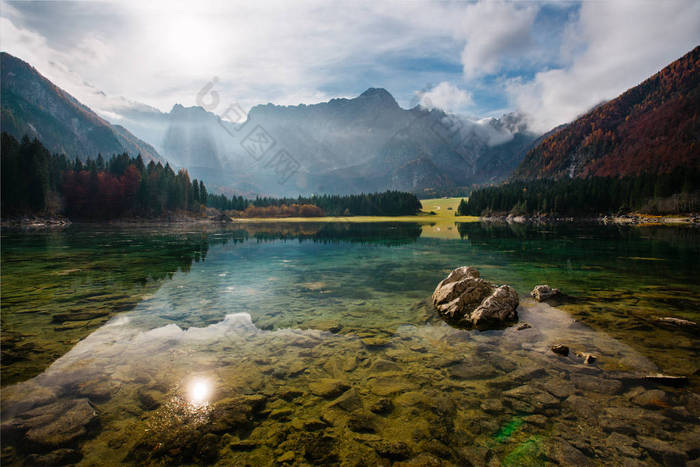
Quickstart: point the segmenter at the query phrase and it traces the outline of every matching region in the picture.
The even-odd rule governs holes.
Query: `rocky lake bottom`
[[[500,226],[460,223],[458,240],[423,238],[421,226],[412,224],[248,225],[224,229],[127,229],[75,225],[57,232],[2,233],[2,464],[7,465],[215,464],[226,465],[700,465],[700,350],[696,328],[670,326],[658,317],[672,317],[697,322],[700,317],[700,231],[692,227],[566,226]],[[458,329],[442,321],[433,308],[429,295],[450,270],[462,265],[476,266],[485,280],[513,286],[520,296],[519,323],[499,330]],[[545,282],[565,293],[555,301],[540,304],[527,296],[532,287]],[[567,357],[551,351],[558,343],[572,349]],[[596,361],[586,364],[577,352],[596,355]],[[681,379],[658,378],[657,374],[686,377]]]

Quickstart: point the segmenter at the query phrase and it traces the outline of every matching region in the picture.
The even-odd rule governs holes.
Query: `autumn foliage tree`
[[[173,171],[168,164],[150,162],[146,166],[140,155],[134,158],[125,153],[114,156],[106,160],[100,154],[95,160],[89,159],[84,162],[78,159],[71,161],[64,155],[51,155],[38,140],[31,140],[25,136],[20,143],[10,135],[2,133],[2,215],[35,214],[57,214],[61,210],[71,218],[94,220],[104,220],[127,216],[156,216],[171,212],[182,211],[199,212],[206,199],[202,199],[202,193],[207,194],[205,185],[200,181],[191,182],[186,170]],[[56,204],[49,202],[55,198],[60,199]]]
[[[551,133],[529,152],[513,175],[514,179],[586,177],[637,176],[647,172],[668,173],[679,167],[700,169],[700,45],[687,54],[637,86],[628,90],[616,98],[598,106],[576,120]]]

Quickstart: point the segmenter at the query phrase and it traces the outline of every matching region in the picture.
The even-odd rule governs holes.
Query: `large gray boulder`
[[[517,292],[511,287],[506,285],[497,287],[480,277],[479,271],[472,267],[463,266],[452,271],[447,278],[440,282],[436,288],[432,297],[435,308],[443,317],[452,322],[463,325],[474,326],[479,328],[500,327],[507,323],[517,320],[517,307],[519,303]]]

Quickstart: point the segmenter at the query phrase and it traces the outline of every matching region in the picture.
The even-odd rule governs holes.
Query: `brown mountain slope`
[[[618,97],[595,108],[573,122],[556,131],[531,150],[513,174],[513,179],[521,179],[635,175],[644,172],[664,173],[679,167],[700,167],[700,45],[687,54],[637,86],[630,89]]]
[[[31,65],[5,52],[0,52],[0,123],[3,130],[19,140],[26,134],[31,138],[37,138],[53,153],[61,153],[84,160],[89,157],[94,158],[100,153],[106,158],[114,154],[127,152],[134,157],[139,153],[147,161],[164,161],[152,146],[136,137],[124,128],[117,125],[112,125],[42,75]]]

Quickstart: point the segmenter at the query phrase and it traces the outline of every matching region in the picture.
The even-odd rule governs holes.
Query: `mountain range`
[[[169,161],[173,166],[187,168],[191,177],[201,179],[216,191],[228,194],[291,196],[316,193],[345,194],[393,189],[419,193],[432,189],[492,184],[508,179],[562,178],[601,175],[631,175],[646,172],[668,172],[677,167],[699,167],[700,121],[697,114],[700,107],[700,46],[648,79],[614,99],[599,105],[572,122],[558,127],[541,136],[529,130],[526,116],[514,112],[495,118],[473,120],[420,106],[404,110],[386,89],[370,88],[355,98],[338,98],[312,105],[283,106],[270,104],[254,106],[247,114],[239,106],[221,107],[226,120],[200,106],[186,107],[176,103],[168,113],[142,104],[127,106],[119,112],[121,125],[111,124],[44,77],[34,67],[6,53],[2,53],[2,129],[18,138],[26,135],[39,138],[49,150],[81,158],[125,152],[152,160]]]
[[[35,68],[23,61],[2,51],[0,57],[1,116],[0,123],[2,130],[19,139],[26,135],[32,138],[37,138],[53,153],[61,153],[84,160],[90,157],[94,158],[100,153],[105,156],[127,152],[134,156],[140,153],[146,161],[162,159],[156,150],[149,144],[139,139],[122,126],[111,124],[40,74]]]
[[[427,188],[459,186],[500,181],[506,178],[518,164],[537,136],[528,130],[525,117],[518,114],[474,121],[417,106],[411,109],[402,109],[386,89],[371,88],[355,98],[340,98],[313,105],[281,106],[270,104],[254,106],[246,115],[241,109],[236,114],[241,122],[226,121],[200,107],[186,107],[176,104],[168,114],[146,109],[127,112],[125,123],[135,134],[151,142],[167,159],[187,168],[192,176],[201,178],[221,191],[290,195],[310,193],[357,193],[393,189],[417,192]],[[280,173],[277,156],[282,151],[294,173]],[[266,137],[270,147],[253,148],[248,143],[258,137]]]
[[[592,176],[616,176],[637,175],[645,172],[657,174],[670,172],[677,168],[700,168],[700,45],[651,77],[617,97],[594,108],[576,120],[549,133],[535,147],[530,150],[513,174],[513,179],[570,178],[584,178]]]

